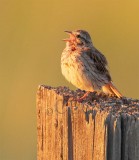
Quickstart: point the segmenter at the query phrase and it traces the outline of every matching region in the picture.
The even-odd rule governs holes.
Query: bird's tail
[[[119,98],[124,97],[122,95],[117,89],[112,82],[109,82],[109,83],[102,87],[103,92],[107,94],[113,94],[117,96]]]

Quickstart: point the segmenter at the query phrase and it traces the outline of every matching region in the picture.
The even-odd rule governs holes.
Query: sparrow
[[[108,64],[107,60],[103,54],[98,50],[95,48],[93,44],[90,36],[88,32],[84,30],[77,30],[73,31],[64,31],[69,34],[69,38],[63,40],[66,42],[66,46],[62,53],[61,58],[61,67],[62,73],[67,80],[79,89],[87,91],[86,94],[80,99],[84,99],[90,92],[98,91],[97,92],[101,91],[109,95],[115,95],[119,98],[123,97],[122,96],[122,95],[117,89],[113,83],[113,82],[108,69]]]

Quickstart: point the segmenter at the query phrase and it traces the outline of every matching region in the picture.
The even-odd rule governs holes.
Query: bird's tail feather
[[[124,97],[122,95],[117,89],[112,82],[109,82],[109,83],[102,87],[103,92],[107,94],[113,94],[117,96],[119,98]]]

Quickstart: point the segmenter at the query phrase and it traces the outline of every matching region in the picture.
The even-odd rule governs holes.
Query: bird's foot
[[[96,91],[92,92],[89,91],[87,92],[81,97],[76,100],[79,102],[83,102],[84,100],[88,101],[92,101],[92,98],[95,97],[96,97],[97,92]]]
[[[78,102],[83,102],[83,100],[85,100],[88,96],[90,93],[89,91],[85,93],[82,97],[78,98],[77,99]]]

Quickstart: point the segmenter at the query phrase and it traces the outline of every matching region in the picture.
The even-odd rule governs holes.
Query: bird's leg
[[[90,93],[90,91],[87,91],[83,96],[77,99],[77,101],[82,102]]]

